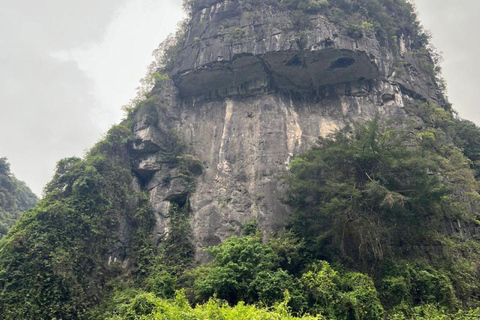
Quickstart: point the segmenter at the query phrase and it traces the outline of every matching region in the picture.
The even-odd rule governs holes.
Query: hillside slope
[[[5,235],[20,217],[21,213],[35,206],[37,202],[37,197],[28,187],[23,181],[20,181],[11,173],[9,164],[6,158],[0,158],[0,238]]]

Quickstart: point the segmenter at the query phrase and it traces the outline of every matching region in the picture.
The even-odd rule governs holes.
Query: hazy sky
[[[29,185],[37,194],[41,194],[43,187],[52,175],[56,162],[62,158],[75,155],[80,156],[101,137],[111,124],[118,123],[123,115],[121,107],[134,97],[139,81],[145,74],[147,65],[153,60],[151,53],[166,36],[175,31],[177,23],[183,16],[180,0],[0,0],[0,157],[5,156],[9,159],[13,173]]]
[[[164,38],[175,30],[177,22],[182,18],[181,0],[0,0],[0,156],[8,157],[15,175],[26,182],[37,194],[41,194],[44,185],[50,179],[56,162],[62,158],[75,155],[80,157],[114,123],[118,123],[122,116],[121,106],[127,103],[134,95],[139,79],[143,77],[147,66],[152,59],[151,53]],[[444,74],[447,80],[450,99],[462,116],[480,123],[480,113],[476,112],[476,90],[480,85],[480,65],[477,60],[480,55],[480,43],[476,34],[480,29],[480,0],[416,0],[422,23],[434,34],[433,42],[444,55]]]
[[[443,53],[444,60],[442,64],[444,78],[446,79],[449,98],[461,117],[471,120],[480,125],[480,106],[477,102],[477,91],[480,87],[480,65],[478,61],[480,57],[480,43],[478,35],[480,31],[480,0],[415,0],[420,20],[426,29],[433,33],[433,43],[439,51]]]

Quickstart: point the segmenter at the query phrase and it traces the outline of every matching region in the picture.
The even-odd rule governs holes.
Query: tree
[[[479,203],[478,186],[469,167],[469,162],[458,148],[450,142],[439,120],[419,131],[395,128],[388,130],[381,128],[376,120],[366,125],[340,131],[329,137],[320,139],[315,147],[292,161],[286,180],[289,186],[288,201],[295,211],[289,227],[303,240],[311,258],[336,262],[372,274],[385,274],[384,265],[391,258],[401,265],[406,261],[424,260],[426,255],[430,257],[427,263],[443,270],[441,283],[448,283],[442,288],[450,288],[454,282],[458,295],[478,292],[478,286],[472,288],[461,278],[465,274],[476,278],[474,270],[460,272],[455,266],[460,264],[455,257],[464,257],[463,252],[472,252],[468,259],[478,259],[478,244],[459,241],[459,235],[445,235],[445,226],[454,221],[458,224],[474,224]],[[424,296],[438,296],[439,283],[412,294],[413,298],[410,303],[425,301]],[[436,299],[446,305],[453,307],[457,300],[450,296]],[[434,250],[426,244],[441,242],[441,251]]]

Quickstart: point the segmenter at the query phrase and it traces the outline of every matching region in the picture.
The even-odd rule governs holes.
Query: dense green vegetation
[[[316,317],[306,316],[299,318],[290,315],[288,308],[284,303],[280,303],[270,309],[257,307],[240,303],[232,308],[228,304],[217,299],[211,299],[206,303],[192,308],[182,291],[178,291],[174,299],[168,301],[161,299],[150,293],[140,293],[132,299],[118,306],[118,314],[107,319],[108,320],[144,319],[179,320],[189,319],[194,320],[214,319],[231,320],[293,320],[297,319],[310,320],[322,320],[322,317]]]
[[[28,187],[24,182],[20,181],[11,173],[9,164],[6,158],[0,158],[0,238],[5,235],[20,217],[21,213],[33,207],[37,202],[37,197]]]
[[[435,223],[443,223],[443,219],[466,219],[477,200],[477,186],[474,177],[470,174],[468,162],[454,145],[444,145],[443,132],[432,128],[420,131],[414,135],[409,132],[401,133],[391,130],[380,133],[374,121],[369,128],[357,128],[354,136],[350,137],[344,132],[339,132],[333,137],[320,140],[318,146],[295,160],[291,165],[293,176],[291,182],[290,203],[299,210],[292,227],[308,239],[312,252],[327,252],[326,248],[332,248],[328,255],[340,256],[347,261],[363,262],[368,265],[385,257],[392,250],[381,243],[409,245],[426,243],[431,234],[425,234],[425,230],[433,231],[439,228]],[[460,185],[472,192],[459,198],[455,191]]]
[[[321,314],[331,318],[346,319],[354,315],[355,319],[380,319],[383,314],[383,309],[378,298],[372,279],[364,274],[333,269],[328,262],[319,260],[307,265],[303,264],[305,257],[301,254],[305,246],[290,234],[272,238],[267,242],[262,242],[258,234],[231,238],[219,246],[209,249],[214,258],[212,263],[196,268],[186,276],[194,278],[193,285],[186,291],[193,296],[193,301],[204,302],[214,295],[234,305],[240,302],[257,303],[267,306],[271,306],[280,303],[284,300],[285,292],[288,292],[288,306],[295,313]]]
[[[118,308],[114,316],[107,318],[107,320],[129,320],[133,319],[138,320],[156,319],[163,320],[182,320],[186,319],[199,320],[211,319],[226,320],[293,320],[297,319],[310,320],[334,320],[320,315],[311,316],[307,315],[301,317],[292,315],[291,311],[287,304],[289,300],[288,294],[283,302],[275,305],[269,308],[252,306],[241,303],[233,307],[222,301],[217,299],[211,299],[206,303],[192,307],[182,291],[178,291],[176,295],[175,299],[166,300],[158,297],[150,293],[137,293],[133,296],[118,296]],[[477,319],[480,315],[480,310],[466,312],[462,311],[452,314],[446,314],[440,309],[432,305],[427,305],[413,311],[412,317],[406,317],[401,313],[397,313],[388,318],[390,320],[405,320],[409,319],[422,320],[460,320]],[[371,319],[368,314],[358,319]]]
[[[459,148],[463,149],[464,154],[470,161],[470,165],[472,169],[474,169],[477,180],[480,176],[480,131],[478,127],[473,122],[466,120],[459,119],[455,119],[453,126],[454,135],[455,143]]]
[[[46,195],[35,208],[25,213],[11,231],[0,243],[0,318],[7,320],[12,319],[80,319],[92,304],[96,304],[102,298],[104,283],[118,271],[118,265],[107,263],[110,254],[109,250],[115,239],[114,235],[117,228],[118,216],[127,214],[129,201],[133,195],[129,189],[131,177],[126,145],[132,133],[121,125],[111,128],[106,138],[93,148],[84,160],[77,158],[64,159],[58,163],[55,175],[45,189]]]
[[[434,295],[445,293],[453,289],[444,287],[445,276],[432,269],[421,269],[408,265],[400,273],[409,275],[411,279],[386,278],[377,290],[374,278],[362,273],[347,270],[339,264],[332,265],[326,261],[319,260],[305,265],[305,246],[289,233],[274,237],[265,242],[261,240],[258,233],[245,236],[231,238],[219,246],[210,249],[214,257],[212,263],[187,270],[177,277],[164,272],[157,273],[154,287],[120,283],[101,307],[92,319],[202,319],[298,319],[328,319],[337,320],[362,319],[366,320],[385,319],[428,319],[432,320],[467,319],[480,316],[480,309],[465,311],[450,310],[442,305],[442,300]],[[421,299],[427,297],[431,300],[418,300],[415,306],[408,302],[404,286],[415,286],[411,295]],[[385,292],[394,293],[386,298]],[[394,307],[389,302],[400,303]],[[180,287],[184,288],[174,294]],[[382,306],[382,296],[385,300]]]
[[[425,103],[416,110],[425,117],[426,127],[417,131],[407,128],[402,130],[380,129],[376,120],[365,127],[357,127],[352,134],[348,129],[338,132],[330,138],[320,139],[317,146],[291,163],[289,202],[296,210],[291,222],[291,228],[306,244],[306,259],[323,259],[373,275],[384,306],[388,309],[404,309],[427,303],[435,303],[452,310],[462,306],[475,306],[480,289],[480,275],[474,263],[480,258],[480,244],[474,238],[466,239],[461,232],[476,233],[479,205],[478,184],[470,167],[472,161],[463,155],[461,149],[448,141],[452,138],[461,140],[466,154],[475,154],[475,145],[461,139],[463,133],[452,129],[466,124],[465,130],[480,133],[479,129],[470,124],[456,121],[448,112]]]

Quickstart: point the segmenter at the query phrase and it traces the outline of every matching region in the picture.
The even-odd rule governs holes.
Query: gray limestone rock
[[[434,81],[419,70],[417,63],[409,51],[409,40],[402,39],[400,45],[403,65],[401,73],[395,63],[401,58],[389,48],[381,45],[373,34],[367,34],[360,39],[348,37],[344,24],[332,22],[320,14],[307,15],[309,27],[300,32],[296,30],[289,13],[264,4],[247,5],[231,0],[222,1],[202,0],[193,15],[185,39],[170,75],[173,80],[155,87],[153,92],[157,102],[137,112],[134,126],[137,139],[131,149],[138,158],[135,169],[143,186],[148,189],[157,221],[155,232],[156,240],[168,234],[168,216],[169,204],[172,199],[188,197],[191,211],[190,222],[198,259],[204,259],[204,253],[201,248],[219,243],[230,236],[240,233],[242,224],[255,219],[265,235],[283,227],[290,213],[289,207],[284,203],[285,189],[280,179],[292,158],[313,146],[317,139],[355,122],[363,122],[376,117],[396,121],[400,124],[406,120],[405,106],[416,101],[441,101],[442,97]],[[193,192],[187,190],[175,167],[165,162],[165,154],[170,149],[169,140],[172,132],[177,133],[190,147],[189,153],[193,154],[203,165],[202,173],[196,178],[196,186]]]

